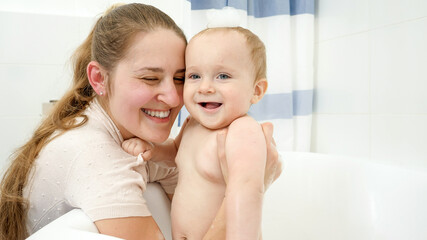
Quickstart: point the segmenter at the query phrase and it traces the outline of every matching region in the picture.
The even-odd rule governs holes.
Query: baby
[[[200,240],[204,237],[212,223],[223,202],[225,205],[226,239],[261,239],[262,202],[264,191],[264,173],[267,155],[265,138],[260,124],[247,114],[251,105],[257,103],[264,95],[267,88],[265,47],[261,40],[249,30],[239,27],[209,28],[199,33],[191,39],[186,50],[186,77],[184,87],[184,103],[190,114],[175,141],[178,150],[176,161],[179,171],[179,178],[172,204],[172,230],[174,239]],[[217,133],[226,129],[225,153],[227,157],[226,167],[228,174],[223,173],[217,152]]]

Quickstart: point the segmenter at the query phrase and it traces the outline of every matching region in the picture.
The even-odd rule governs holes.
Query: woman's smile
[[[171,111],[169,110],[156,110],[144,109],[143,107],[142,111],[148,115],[152,117],[160,118],[161,119],[168,118],[170,114]]]

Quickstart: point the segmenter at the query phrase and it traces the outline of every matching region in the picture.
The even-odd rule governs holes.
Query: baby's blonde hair
[[[266,51],[265,46],[258,36],[249,30],[241,27],[219,27],[215,28],[208,28],[201,31],[194,36],[193,39],[205,34],[214,32],[223,31],[233,31],[237,32],[241,34],[245,37],[247,45],[250,51],[251,60],[254,65],[255,78],[254,80],[256,81],[260,79],[266,79],[267,66],[266,65]]]

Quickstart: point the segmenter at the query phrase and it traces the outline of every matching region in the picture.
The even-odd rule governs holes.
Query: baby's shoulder
[[[261,127],[260,125],[255,119],[248,115],[246,115],[236,119],[229,125],[228,130],[228,131],[241,130],[248,130],[253,129],[251,130],[256,130],[260,129],[261,131]]]
[[[239,139],[238,141],[252,141],[255,139],[263,138],[264,134],[261,126],[256,120],[249,116],[243,116],[233,121],[229,126],[227,132],[227,142],[232,139],[233,141]]]

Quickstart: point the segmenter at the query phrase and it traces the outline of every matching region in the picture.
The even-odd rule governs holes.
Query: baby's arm
[[[152,152],[152,156],[154,161],[168,161],[175,162],[175,160],[177,153],[182,137],[185,128],[190,118],[189,116],[184,122],[179,133],[176,137],[175,139],[170,138],[166,141],[164,143],[158,144],[154,144],[154,151]]]
[[[169,138],[164,142],[159,144],[155,144],[148,142],[136,137],[125,140],[122,144],[122,148],[128,153],[134,156],[139,156],[137,155],[142,154],[143,159],[146,161],[150,160],[155,161],[170,161],[174,162],[184,129],[190,118],[189,116],[184,122],[179,134],[175,139]]]
[[[265,138],[261,126],[253,119],[249,117],[243,117],[236,120],[229,126],[226,141],[226,147],[225,149],[227,157],[228,175],[228,182],[225,199],[226,223],[227,235],[226,239],[259,239],[261,235],[262,202],[264,191],[264,173],[265,169],[267,152]]]
[[[122,144],[122,148],[128,153],[134,156],[139,156],[137,155],[142,154],[142,158],[146,161],[169,161],[174,162],[176,156],[177,150],[173,139],[171,137],[164,142],[159,144],[155,144],[148,142],[136,137],[125,140]]]

